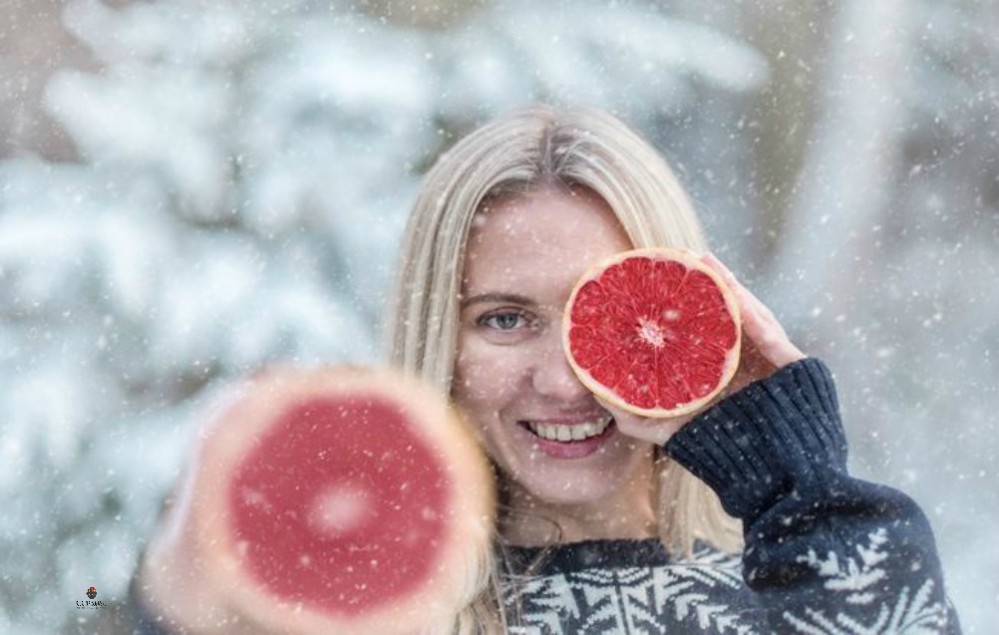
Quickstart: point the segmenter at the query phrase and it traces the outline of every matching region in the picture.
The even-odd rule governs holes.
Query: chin
[[[534,475],[538,478],[519,479],[519,484],[538,500],[550,505],[567,506],[595,504],[612,497],[620,490],[624,479],[609,477],[605,474],[591,473],[574,473],[563,470],[552,471],[546,470],[536,470]]]

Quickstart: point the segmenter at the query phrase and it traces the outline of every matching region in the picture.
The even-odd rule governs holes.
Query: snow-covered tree
[[[374,358],[381,298],[394,263],[394,246],[422,171],[459,134],[498,111],[530,101],[583,102],[604,106],[661,140],[726,148],[712,160],[714,174],[738,175],[749,143],[729,135],[734,98],[749,93],[766,78],[767,68],[755,51],[710,29],[674,19],[646,3],[486,3],[420,27],[374,2],[354,10],[346,4],[301,0],[282,3],[177,1],[110,6],[93,0],[68,3],[64,22],[102,64],[100,72],[62,72],[47,87],[47,110],[71,135],[82,161],[58,164],[24,157],[0,164],[0,437],[0,632],[50,633],[81,618],[73,602],[92,584],[107,598],[121,599],[162,500],[183,463],[198,408],[218,383],[276,359],[310,363]],[[680,161],[696,182],[701,165]]]

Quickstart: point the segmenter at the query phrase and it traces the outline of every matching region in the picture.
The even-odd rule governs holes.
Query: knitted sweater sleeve
[[[780,633],[960,633],[959,622],[945,594],[941,567],[928,521],[916,503],[900,491],[850,477],[846,467],[847,450],[832,377],[824,363],[811,357],[793,364],[723,400],[682,428],[666,445],[667,453],[717,492],[726,511],[744,522],[743,578],[755,595],[770,631]]]

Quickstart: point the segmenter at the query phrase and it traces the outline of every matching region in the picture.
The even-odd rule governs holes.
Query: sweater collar
[[[588,569],[656,566],[668,564],[671,560],[670,556],[657,538],[635,540],[590,540],[544,547],[506,546],[500,550],[508,565],[509,572],[518,575],[527,574],[541,576],[576,572]]]

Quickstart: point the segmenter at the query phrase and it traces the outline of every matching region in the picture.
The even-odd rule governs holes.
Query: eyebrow
[[[464,309],[472,305],[485,302],[506,303],[517,304],[529,306],[535,306],[536,302],[525,296],[517,294],[503,293],[486,293],[464,298],[460,301],[460,309]]]

